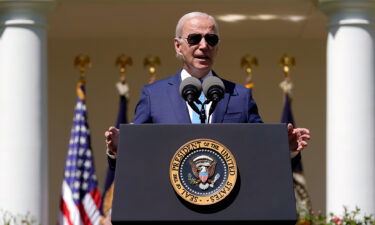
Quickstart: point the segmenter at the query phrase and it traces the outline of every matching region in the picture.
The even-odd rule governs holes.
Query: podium
[[[199,222],[217,224],[234,222],[244,224],[295,224],[297,219],[289,149],[286,124],[173,124],[167,125],[149,124],[131,125],[120,125],[120,139],[116,169],[114,197],[112,211],[112,224],[126,224],[133,222],[149,224],[158,223],[177,223],[192,224]],[[186,143],[198,139],[208,139],[217,141],[229,149],[235,158],[237,166],[237,179],[234,188],[224,200],[211,205],[196,205],[183,200],[175,191],[170,180],[170,163],[177,150]]]

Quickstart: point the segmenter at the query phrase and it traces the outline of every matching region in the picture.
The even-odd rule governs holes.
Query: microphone
[[[212,114],[216,107],[218,102],[224,97],[225,88],[223,83],[222,80],[215,76],[210,76],[205,79],[202,85],[203,91],[207,99],[207,100],[212,101],[212,103],[209,112],[209,116]]]
[[[188,77],[182,81],[179,88],[179,92],[185,101],[187,101],[190,106],[193,110],[199,114],[200,114],[200,112],[198,108],[194,103],[195,102],[199,102],[200,104],[199,97],[202,90],[202,85],[198,78],[192,77]]]

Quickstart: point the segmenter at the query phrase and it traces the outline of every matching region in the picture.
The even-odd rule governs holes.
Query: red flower
[[[343,222],[340,218],[336,216],[337,217],[332,218],[331,221],[338,225],[342,225],[343,223]]]

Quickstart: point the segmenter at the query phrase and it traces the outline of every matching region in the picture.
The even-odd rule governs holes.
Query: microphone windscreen
[[[184,88],[190,85],[191,85],[197,88],[198,93],[200,93],[202,89],[202,85],[199,79],[198,79],[194,77],[189,77],[185,79],[181,82],[179,89],[180,96],[181,95],[183,95],[183,92]]]
[[[222,80],[215,76],[209,76],[203,81],[202,88],[205,95],[206,96],[208,96],[208,92],[211,87],[215,86],[220,87],[223,91],[223,93],[225,89],[224,84],[222,81]]]

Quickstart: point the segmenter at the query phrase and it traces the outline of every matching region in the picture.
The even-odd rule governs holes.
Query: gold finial
[[[289,94],[290,96],[293,85],[291,81],[290,74],[291,68],[295,66],[295,58],[291,56],[285,54],[281,57],[280,62],[280,64],[282,67],[284,75],[284,79],[280,84],[281,89],[285,92],[283,93]]]
[[[89,67],[90,69],[91,67],[91,61],[89,57],[89,56],[83,54],[79,54],[79,55],[75,57],[74,64],[75,67],[79,69],[80,75],[80,79],[81,81],[85,81],[85,73]]]
[[[295,58],[291,56],[287,56],[285,53],[281,58],[280,60],[280,64],[283,68],[284,75],[285,77],[289,77],[290,75],[291,66],[292,67],[296,66],[295,65]]]
[[[245,86],[248,88],[253,88],[254,86],[252,79],[253,67],[254,66],[258,66],[258,59],[255,57],[253,57],[248,54],[245,54],[241,59],[241,67],[244,68],[245,68],[245,73],[246,71],[247,75],[245,82]]]
[[[80,75],[79,81],[77,83],[76,92],[78,97],[82,100],[86,99],[85,98],[85,94],[83,86],[85,85],[85,73],[87,70],[87,69],[91,67],[91,61],[88,55],[80,54],[76,56],[74,60],[74,66],[79,69]]]
[[[115,63],[116,66],[119,67],[120,75],[120,81],[123,83],[125,83],[126,79],[126,68],[128,64],[129,66],[133,65],[133,61],[131,57],[123,54],[122,54],[118,56]]]
[[[156,79],[156,65],[161,65],[161,62],[159,57],[157,56],[152,56],[148,55],[150,56],[146,56],[144,60],[144,66],[145,68],[148,67],[150,76],[151,76],[149,82],[149,83],[153,83]]]

